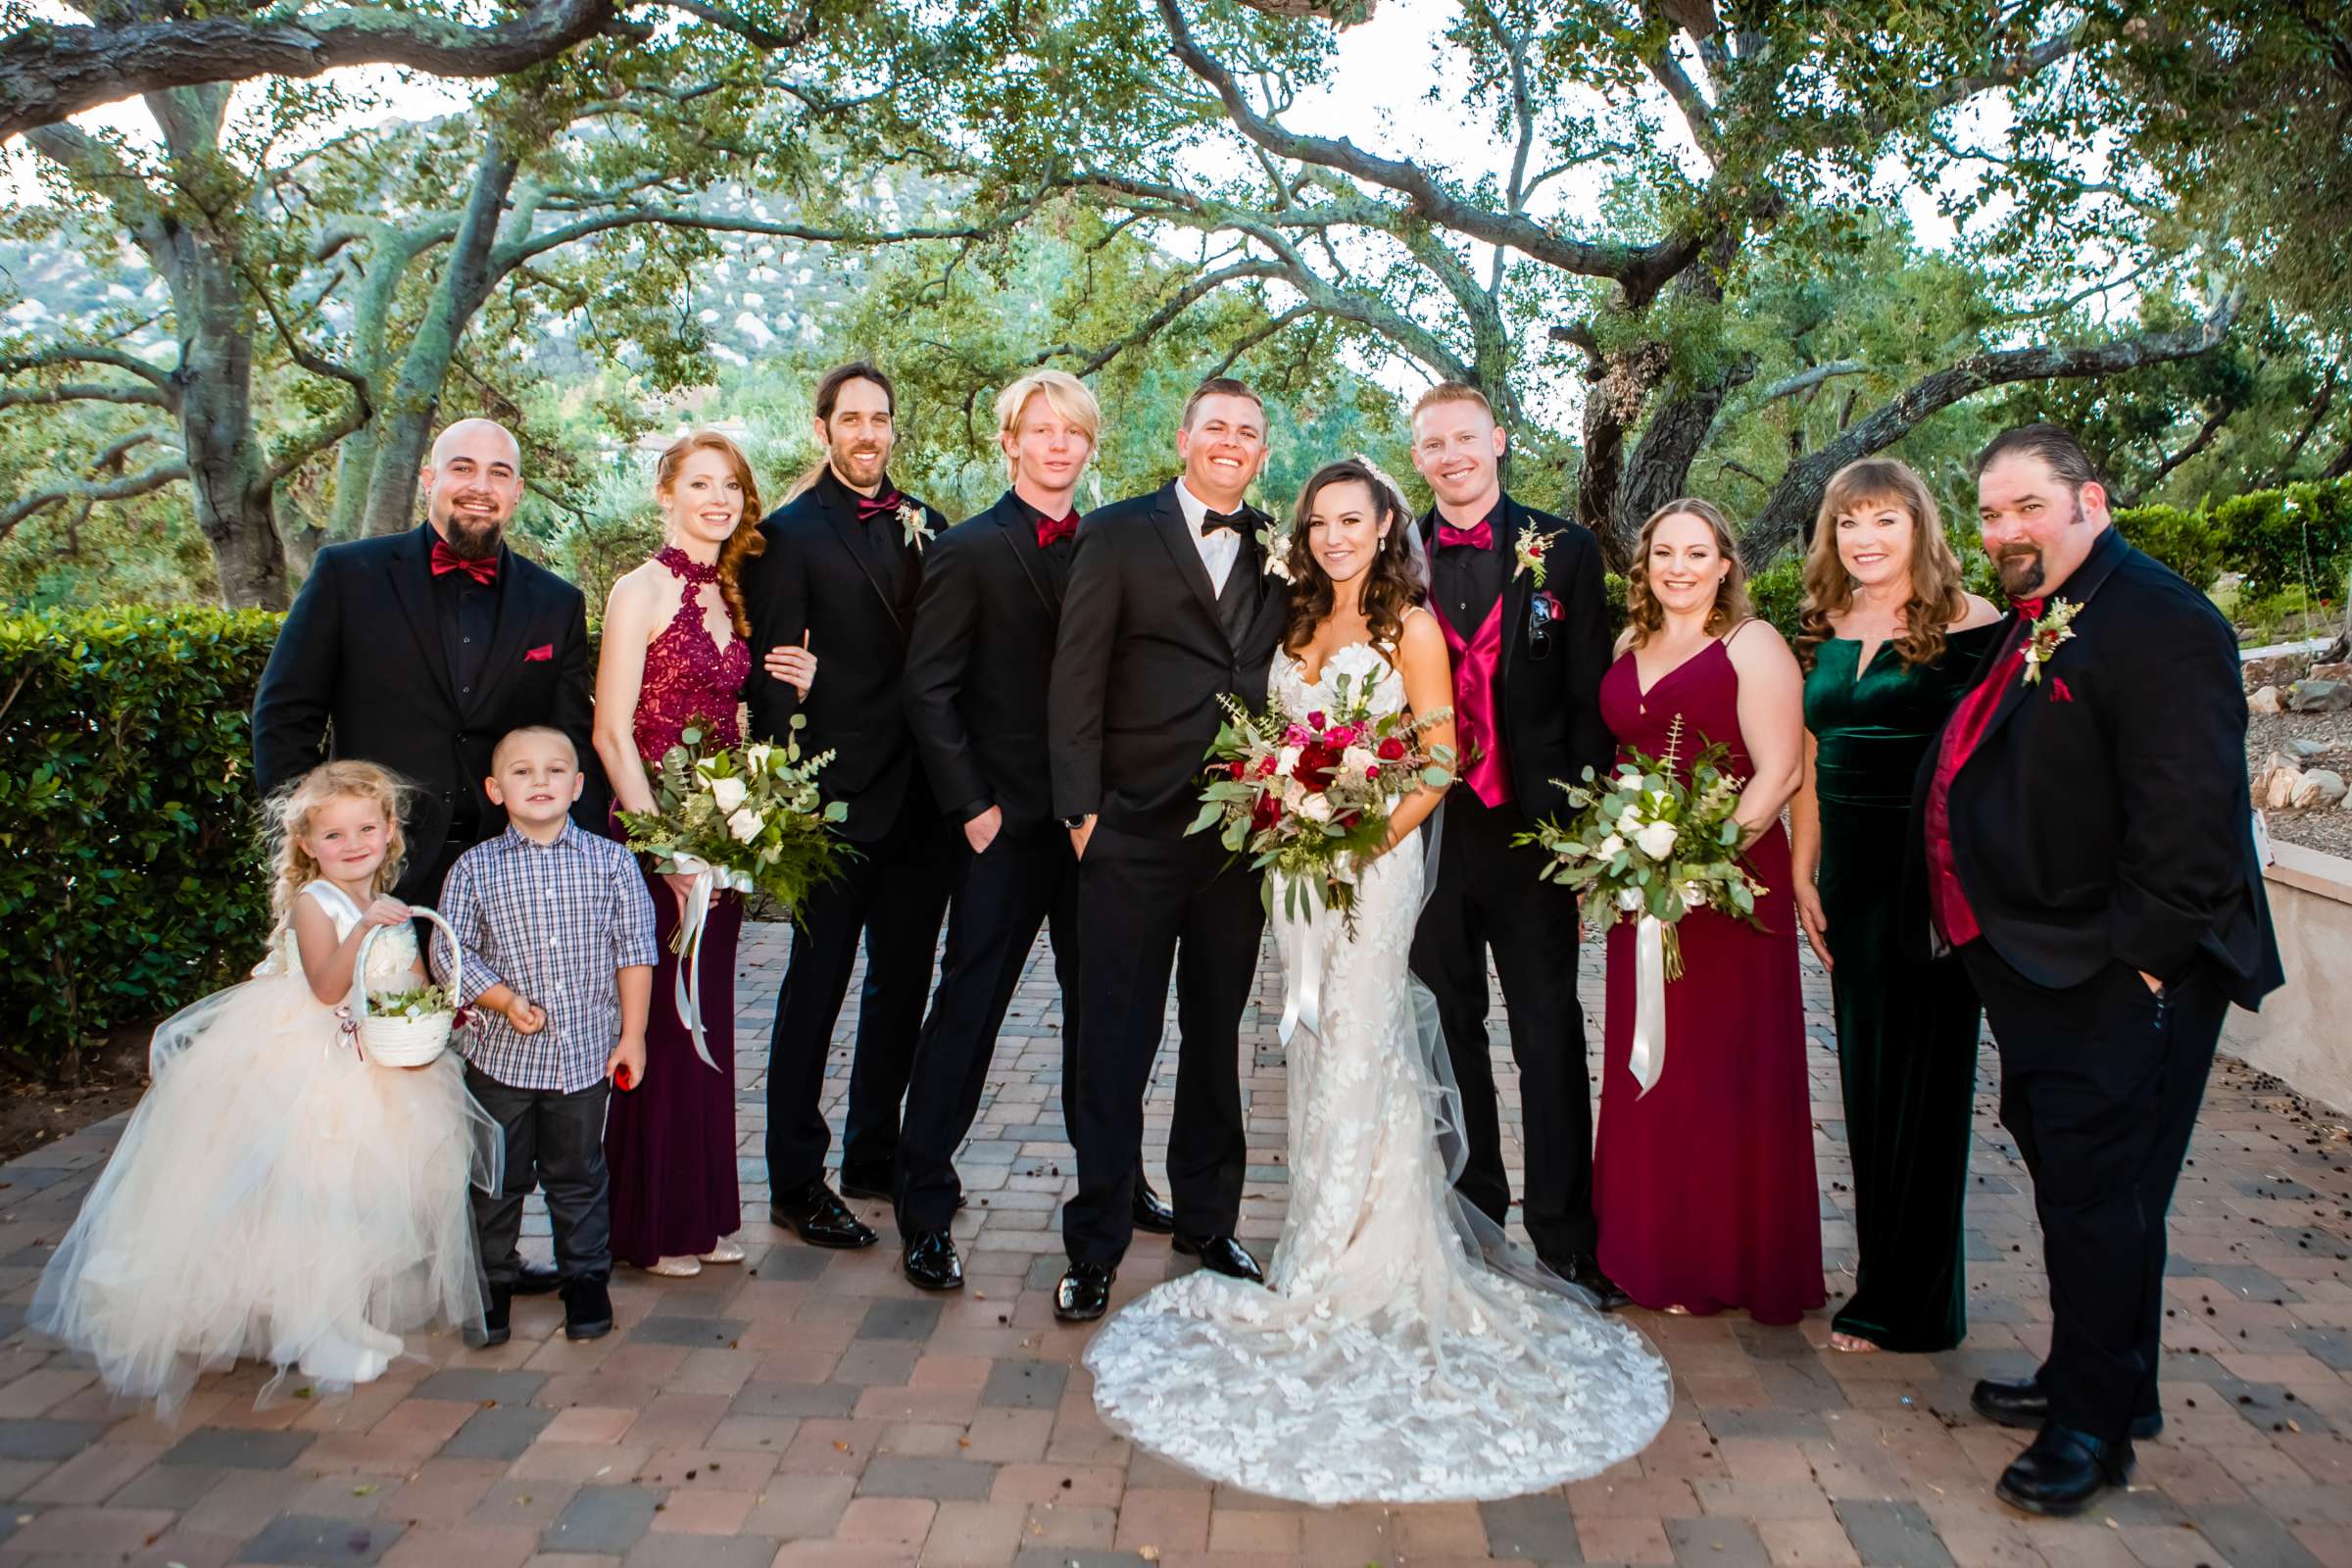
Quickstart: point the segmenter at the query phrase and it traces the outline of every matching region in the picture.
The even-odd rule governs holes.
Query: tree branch
[[[1766,385],[1757,395],[1755,407],[1760,408],[1776,401],[1801,393],[1838,376],[1866,373],[1868,368],[1860,361],[1842,360],[1813,367]]]
[[[46,487],[0,508],[0,538],[4,538],[20,523],[48,507],[65,502],[80,502],[86,505],[134,498],[189,478],[189,467],[183,459],[175,458],[141,472],[106,481],[65,481]]]

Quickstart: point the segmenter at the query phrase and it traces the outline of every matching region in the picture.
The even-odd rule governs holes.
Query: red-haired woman
[[[648,812],[656,808],[646,769],[676,745],[690,720],[709,719],[715,744],[738,744],[740,696],[752,662],[737,571],[760,547],[757,483],[743,453],[725,436],[701,430],[681,437],[663,452],[657,469],[656,497],[664,522],[664,548],[615,583],[606,610],[596,689],[595,743],[619,809]],[[662,957],[654,978],[644,1084],[612,1099],[606,1132],[613,1257],[667,1276],[691,1276],[706,1263],[739,1263],[745,1252],[725,1238],[739,1227],[733,1058],[733,977],[743,905],[736,894],[713,899],[699,947],[700,1017],[712,1067],[699,1059],[686,1026],[671,1004],[679,959],[667,948],[683,914],[690,878],[649,872],[658,913]]]

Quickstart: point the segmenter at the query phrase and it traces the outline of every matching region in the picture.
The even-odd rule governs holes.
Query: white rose
[[[766,743],[755,743],[747,749],[746,760],[753,771],[765,773],[769,768],[774,747]]]
[[[1276,773],[1285,777],[1292,775],[1300,758],[1300,747],[1284,747],[1277,754]]]
[[[1670,822],[1659,821],[1646,824],[1635,835],[1637,844],[1644,855],[1654,860],[1664,860],[1670,856],[1679,835],[1677,826]]]
[[[1371,770],[1379,766],[1379,760],[1374,752],[1361,746],[1350,746],[1345,750],[1342,760],[1343,776],[1358,779],[1365,778]]]
[[[1604,860],[1612,859],[1626,849],[1625,842],[1620,836],[1613,834],[1603,840],[1595,852],[1597,858]]]
[[[1637,808],[1633,806],[1627,806],[1616,820],[1616,829],[1619,834],[1629,838],[1635,837],[1641,831],[1642,823]]]
[[[748,786],[742,778],[733,776],[717,778],[711,781],[710,790],[718,808],[723,812],[734,812],[743,805],[748,795]]]
[[[1312,821],[1327,822],[1332,816],[1332,806],[1328,797],[1320,793],[1306,794],[1298,807],[1299,814]]]
[[[740,842],[749,843],[761,832],[765,824],[764,816],[746,808],[733,812],[727,819],[727,826],[732,836]]]

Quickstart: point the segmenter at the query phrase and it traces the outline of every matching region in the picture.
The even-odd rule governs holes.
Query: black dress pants
[[[927,811],[906,814],[878,842],[858,845],[836,878],[814,891],[795,928],[791,957],[778,1001],[769,1059],[765,1152],[772,1192],[781,1195],[822,1177],[831,1136],[820,1107],[831,1038],[862,939],[867,959],[846,1114],[842,1170],[856,1185],[890,1188],[900,1120],[951,883],[950,846],[944,821]]]
[[[2160,997],[2120,961],[2081,985],[2057,991],[2029,981],[1980,939],[1960,950],[1970,976],[1982,996],[2002,1061],[2001,1115],[2033,1175],[2053,1314],[2051,1349],[2037,1376],[2050,1399],[2051,1421],[2108,1442],[2122,1441],[2134,1417],[2157,1411],[2167,1214],[2229,1004],[2219,979],[2203,960]]]
[[[609,1184],[604,1149],[604,1133],[610,1087],[604,1080],[572,1093],[515,1088],[492,1078],[469,1062],[466,1069],[466,1088],[505,1132],[504,1176],[498,1193],[471,1190],[470,1199],[483,1272],[491,1288],[513,1289],[523,1269],[517,1248],[524,1203],[534,1185],[545,1190],[559,1273],[565,1282],[579,1277],[608,1278],[612,1270]]]
[[[1080,1023],[1078,868],[1066,828],[1053,823],[1019,832],[1003,831],[978,855],[963,844],[956,849],[955,882],[938,987],[915,1046],[897,1158],[894,1193],[898,1226],[903,1236],[949,1228],[962,1190],[952,1159],[975,1119],[998,1035],[1037,933],[1050,920],[1056,977],[1064,1002],[1064,1041],[1077,1035]],[[1064,1076],[1064,1116],[1070,1118],[1068,1079]]]
[[[1540,1256],[1554,1264],[1596,1250],[1596,1225],[1592,1207],[1592,1118],[1583,1015],[1577,993],[1578,908],[1572,890],[1541,879],[1542,850],[1510,843],[1531,824],[1514,804],[1488,808],[1466,788],[1455,788],[1445,803],[1434,887],[1416,928],[1411,955],[1412,971],[1432,990],[1462,1101],[1466,1161],[1456,1187],[1462,1197],[1499,1225],[1505,1224],[1511,1196],[1502,1153],[1499,1111],[1486,1027],[1489,1008],[1487,955],[1491,948],[1506,1004],[1511,1051],[1520,1075],[1522,1135],[1526,1151],[1524,1219]]]
[[[1128,834],[1098,824],[1080,864],[1079,916],[1086,934],[1080,967],[1081,1028],[1065,1036],[1065,1099],[1078,1167],[1078,1192],[1063,1209],[1065,1247],[1071,1261],[1117,1265],[1131,1242],[1143,1105],[1158,1045],[1171,970],[1177,985],[1179,1037],[1176,1095],[1166,1161],[1178,1232],[1202,1238],[1233,1234],[1247,1166],[1239,1083],[1239,1025],[1252,986],[1264,918],[1257,878],[1207,834],[1168,840]]]

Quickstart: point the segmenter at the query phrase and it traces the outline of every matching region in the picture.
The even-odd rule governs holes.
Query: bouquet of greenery
[[[1658,923],[1665,980],[1680,979],[1684,969],[1676,926],[1691,908],[1712,908],[1758,925],[1755,901],[1766,891],[1746,867],[1740,853],[1742,830],[1733,814],[1745,782],[1727,772],[1729,751],[1720,744],[1706,746],[1691,759],[1688,783],[1678,773],[1684,722],[1679,715],[1670,724],[1667,752],[1661,759],[1633,752],[1603,780],[1587,766],[1582,785],[1561,784],[1578,814],[1565,826],[1547,818],[1515,842],[1539,844],[1552,858],[1538,874],[1596,897],[1586,906],[1607,924],[1625,916]]]
[[[1358,645],[1334,653],[1323,668],[1332,693],[1328,708],[1294,717],[1277,703],[1257,714],[1228,698],[1223,701],[1229,716],[1209,750],[1201,810],[1187,833],[1218,829],[1225,848],[1251,856],[1251,869],[1275,871],[1260,891],[1270,912],[1277,879],[1284,885],[1284,913],[1301,919],[1308,899],[1342,913],[1352,936],[1354,884],[1360,868],[1386,846],[1393,807],[1415,789],[1449,787],[1455,759],[1448,748],[1424,748],[1421,735],[1447,715],[1445,710],[1417,719],[1404,711],[1372,716],[1371,699],[1385,663],[1369,647]]]
[[[652,813],[619,812],[631,850],[654,855],[661,872],[710,877],[713,891],[761,892],[796,915],[814,887],[832,875],[845,847],[833,829],[847,818],[843,803],[821,803],[815,777],[834,756],[828,751],[805,760],[796,739],[724,748],[705,746],[713,726],[700,717],[689,723],[649,778],[658,806]],[[682,928],[672,950],[682,952],[691,936]],[[790,723],[796,734],[806,720],[796,713]]]
[[[446,985],[423,984],[399,992],[370,991],[368,1011],[371,1017],[389,1019],[396,1018],[417,1020],[440,1014],[453,1014],[454,1027],[464,1027],[467,1020],[466,1009],[459,1007]]]

